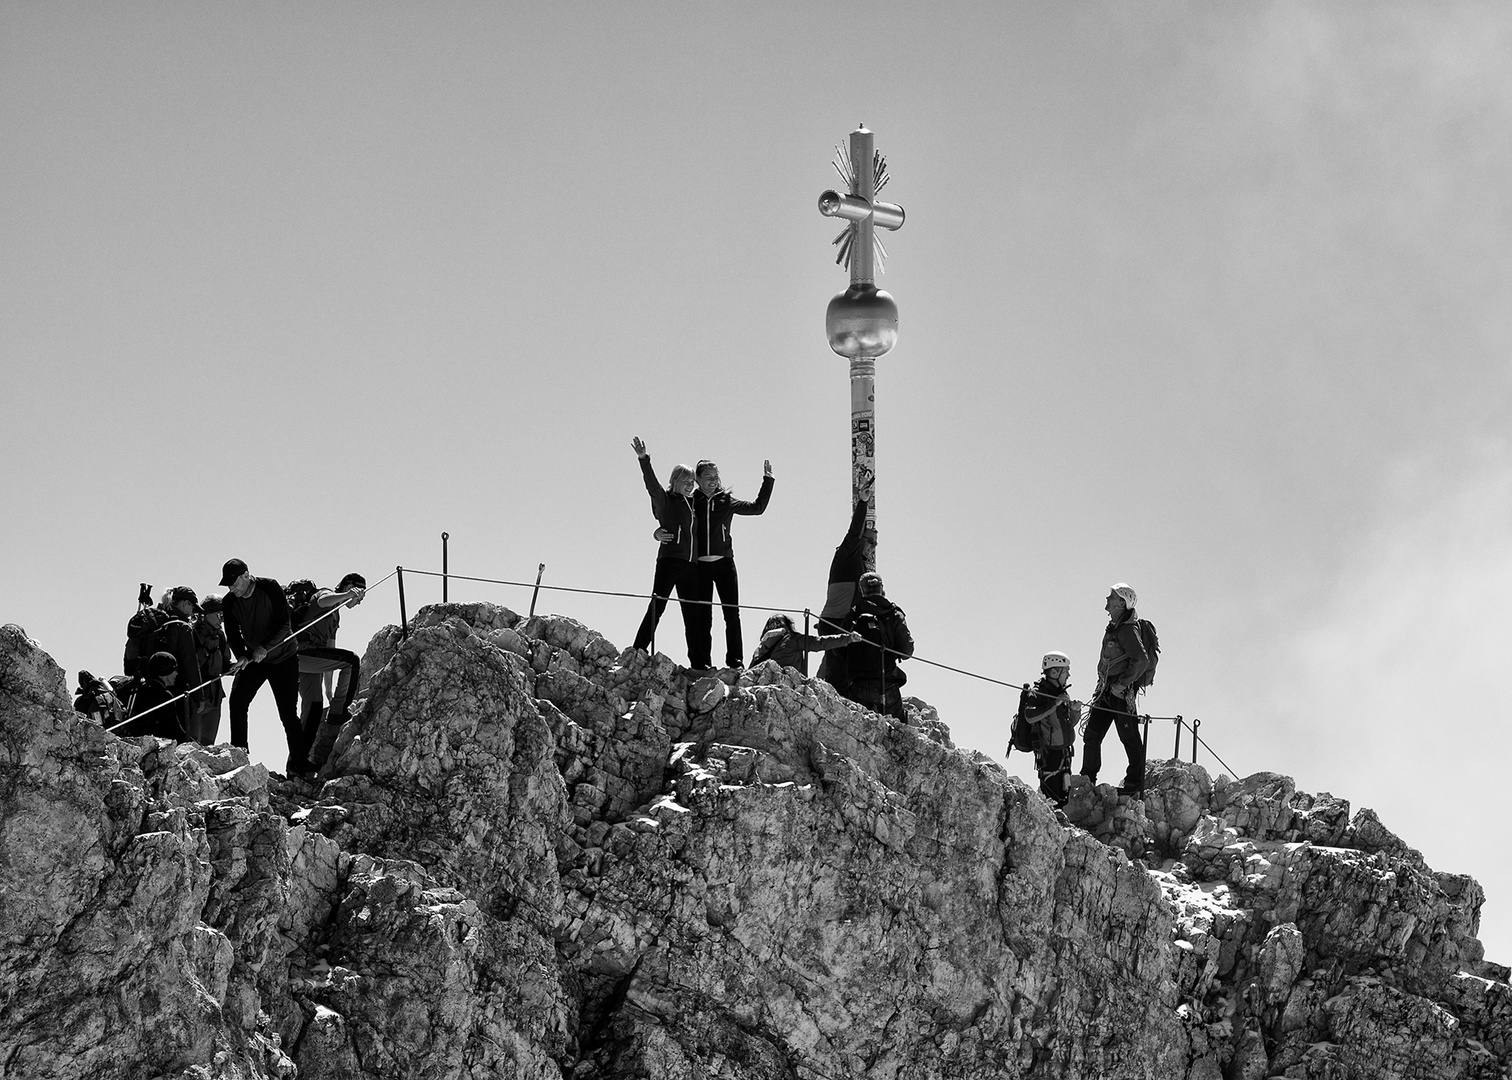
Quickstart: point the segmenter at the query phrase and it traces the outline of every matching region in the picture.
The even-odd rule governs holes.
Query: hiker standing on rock
[[[307,745],[297,711],[299,671],[296,642],[292,635],[290,610],[283,588],[274,579],[253,577],[244,561],[234,558],[224,563],[220,584],[230,589],[224,600],[224,629],[237,662],[228,704],[232,745],[247,748],[248,711],[252,699],[266,681],[271,687],[288,745],[287,774],[309,775],[312,771],[307,756]]]
[[[743,638],[740,619],[738,578],[730,535],[730,524],[734,515],[761,515],[767,507],[774,485],[770,460],[764,461],[764,475],[757,498],[750,502],[734,498],[730,490],[722,485],[718,467],[712,460],[701,460],[695,470],[697,489],[693,497],[698,573],[696,599],[709,602],[717,589],[723,611],[726,634],[725,667],[740,668],[744,662]],[[697,622],[696,634],[690,634],[690,666],[696,669],[712,667],[712,605],[700,602],[693,613]],[[691,655],[696,644],[698,655]]]
[[[222,627],[224,603],[222,597],[212,593],[205,597],[192,624],[200,673],[204,680],[213,680],[201,690],[203,697],[199,707],[192,718],[190,732],[197,742],[207,746],[216,743],[225,693],[219,677],[229,672],[231,661],[228,641]]]
[[[907,678],[899,666],[899,660],[913,655],[915,646],[902,609],[886,598],[882,577],[874,571],[867,571],[858,582],[859,596],[844,623],[844,629],[858,633],[861,640],[829,655],[835,658],[830,680],[840,694],[879,713],[906,721],[900,691]]]
[[[663,489],[652,467],[646,445],[638,436],[631,439],[631,446],[637,456],[654,515],[659,524],[656,534],[659,544],[651,600],[638,630],[632,648],[649,651],[662,614],[674,589],[680,600],[690,667],[707,666],[708,639],[706,630],[703,639],[704,664],[694,662],[698,650],[695,637],[698,604],[691,603],[697,596],[698,575],[693,517],[693,499],[696,483],[694,471],[684,464],[673,466],[668,487]],[[702,606],[705,626],[708,622],[707,607]]]
[[[350,709],[360,683],[360,659],[354,652],[335,647],[340,618],[339,608],[359,605],[365,596],[366,584],[364,576],[354,572],[344,576],[334,590],[314,588],[300,610],[291,609],[298,645],[299,688],[302,701],[301,721],[310,765],[317,769],[324,764],[341,728],[350,717]],[[324,706],[325,678],[331,672],[338,673],[328,712]]]
[[[1095,784],[1101,764],[1101,745],[1110,725],[1115,727],[1128,759],[1128,767],[1119,793],[1141,797],[1144,784],[1144,752],[1136,706],[1137,693],[1145,685],[1154,665],[1142,639],[1136,608],[1137,596],[1128,584],[1118,583],[1112,587],[1104,605],[1110,620],[1104,632],[1098,664],[1098,681],[1087,719],[1081,773]]]
[[[1023,688],[1015,726],[1024,731],[1034,756],[1040,792],[1058,807],[1063,807],[1067,800],[1076,726],[1082,721],[1082,705],[1069,697],[1070,660],[1064,652],[1050,651],[1042,657],[1042,675],[1037,681]]]

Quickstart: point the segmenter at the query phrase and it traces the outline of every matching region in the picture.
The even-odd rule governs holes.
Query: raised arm
[[[645,443],[638,436],[631,439],[632,449],[636,452],[646,488],[651,500],[654,515],[660,523],[665,517],[667,502],[667,493],[660,483],[654,471]]]
[[[759,494],[755,500],[749,502],[736,499],[731,500],[731,513],[742,515],[761,515],[767,507],[774,485],[774,479],[771,469],[771,464],[768,459],[764,464],[764,475]]]

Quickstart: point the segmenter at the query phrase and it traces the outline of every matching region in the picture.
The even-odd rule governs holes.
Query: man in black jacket
[[[863,640],[830,654],[841,659],[835,666],[830,681],[842,695],[879,713],[906,720],[899,691],[907,678],[899,666],[899,660],[913,655],[915,646],[903,610],[886,598],[882,579],[874,570],[862,575],[858,583],[859,596],[844,623],[844,629],[858,632]]]
[[[246,748],[249,702],[266,681],[271,687],[288,744],[287,774],[308,774],[312,772],[307,756],[308,747],[297,712],[299,672],[297,645],[291,633],[290,611],[283,588],[274,579],[252,577],[244,560],[230,559],[224,564],[221,585],[230,589],[224,600],[224,629],[237,663],[229,700],[231,744]]]

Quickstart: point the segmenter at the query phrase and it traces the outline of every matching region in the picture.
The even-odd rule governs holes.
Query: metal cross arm
[[[841,193],[832,189],[823,192],[818,199],[818,207],[822,215],[829,217],[837,217],[852,221],[864,221],[869,217],[874,225],[894,232],[904,224],[905,212],[901,206],[881,201],[871,201],[855,195]]]

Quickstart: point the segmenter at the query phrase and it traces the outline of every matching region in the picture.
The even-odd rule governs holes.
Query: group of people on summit
[[[1110,727],[1115,729],[1129,761],[1119,792],[1136,797],[1143,793],[1145,755],[1136,698],[1152,680],[1160,649],[1153,625],[1138,617],[1136,591],[1123,582],[1112,587],[1104,605],[1109,617],[1098,660],[1096,689],[1088,709],[1069,696],[1070,662],[1065,652],[1044,653],[1039,680],[1023,688],[1013,727],[1013,746],[1034,753],[1041,792],[1059,807],[1067,802],[1077,727],[1085,732],[1081,774],[1094,783],[1101,768],[1101,745]],[[632,647],[649,651],[669,599],[675,591],[682,610],[690,670],[711,668],[713,595],[718,592],[726,630],[725,668],[744,667],[738,584],[729,527],[735,515],[760,515],[767,507],[775,484],[770,461],[765,462],[762,485],[755,501],[739,500],[722,484],[717,464],[705,459],[692,468],[675,464],[665,488],[657,477],[643,439],[631,439],[658,526],[653,535],[659,544],[651,598]],[[807,653],[825,652],[818,674],[844,696],[884,715],[905,719],[901,690],[907,679],[898,662],[914,654],[914,642],[903,610],[887,598],[881,576],[867,567],[875,562],[876,533],[866,522],[870,491],[856,501],[849,527],[831,563],[826,601],[814,633],[799,630],[787,612],[768,617],[750,665],[769,660],[807,672]]]
[[[362,574],[348,573],[332,590],[301,578],[284,587],[270,578],[253,576],[244,560],[230,559],[223,565],[220,584],[228,592],[200,598],[188,585],[167,589],[154,606],[149,585],[142,585],[136,614],[130,620],[122,674],[106,682],[82,671],[75,707],[124,737],[144,734],[214,745],[227,695],[220,679],[232,675],[229,703],[231,744],[246,749],[249,705],[264,684],[270,685],[288,744],[287,773],[312,776],[324,763],[359,690],[360,661],[356,653],[334,647],[341,608],[361,603],[367,587]],[[656,475],[644,441],[631,439],[651,502],[658,551],[650,601],[632,646],[649,652],[670,596],[679,597],[691,671],[712,670],[714,595],[723,612],[726,668],[744,667],[738,576],[731,537],[733,517],[764,513],[776,483],[768,460],[756,499],[738,500],[725,485],[713,460],[674,466],[664,488]],[[1136,697],[1151,683],[1160,649],[1153,625],[1138,617],[1135,590],[1121,582],[1110,590],[1094,695],[1086,708],[1069,696],[1070,660],[1059,650],[1043,654],[1040,678],[1022,688],[1009,748],[1033,752],[1041,792],[1059,807],[1067,802],[1077,729],[1085,733],[1081,774],[1094,783],[1102,766],[1101,745],[1110,727],[1115,729],[1129,761],[1119,792],[1139,796],[1144,786],[1144,750]],[[877,535],[868,522],[869,489],[855,503],[849,526],[831,561],[826,598],[812,633],[781,611],[768,618],[749,664],[770,660],[806,672],[809,652],[825,654],[817,673],[844,696],[882,715],[907,720],[901,691],[907,680],[899,662],[914,655],[914,643],[904,611],[889,599],[874,565]]]
[[[645,442],[636,436],[630,446],[637,456],[657,527],[653,535],[659,544],[651,599],[632,646],[648,651],[669,598],[675,590],[682,611],[690,670],[711,669],[713,597],[717,591],[725,625],[725,668],[745,667],[738,584],[729,527],[735,515],[759,515],[766,510],[775,483],[769,460],[765,462],[761,489],[753,502],[736,498],[722,483],[717,464],[703,459],[694,467],[674,465],[665,488],[657,478]],[[913,655],[914,645],[903,610],[887,598],[881,575],[866,569],[876,546],[876,533],[866,526],[867,496],[855,505],[851,524],[832,561],[828,594],[814,634],[799,630],[786,612],[769,617],[750,663],[771,659],[807,671],[807,652],[825,651],[819,674],[845,696],[879,712],[904,720],[901,686],[907,681],[898,661]]]
[[[221,678],[232,675],[229,708],[231,745],[247,748],[249,704],[264,684],[270,685],[288,744],[287,772],[311,776],[325,760],[357,694],[361,661],[354,652],[334,647],[341,608],[362,602],[367,583],[361,574],[349,573],[332,589],[318,587],[308,579],[296,579],[285,588],[273,579],[253,576],[244,560],[230,559],[223,565],[220,585],[229,591],[201,599],[190,586],[168,588],[154,606],[149,585],[141,586],[137,611],[128,624],[122,674],[106,682],[82,671],[75,706],[122,736],[151,735],[212,746],[217,740],[226,695]],[[336,677],[327,708],[328,680]]]
[[[1069,697],[1070,661],[1065,652],[1053,651],[1043,654],[1039,679],[1023,688],[1012,728],[1010,748],[1033,752],[1040,791],[1058,807],[1065,805],[1070,793],[1070,779],[1076,732],[1080,729],[1084,736],[1081,775],[1094,785],[1102,764],[1101,745],[1110,727],[1115,729],[1129,762],[1118,792],[1137,798],[1144,792],[1145,755],[1136,697],[1152,683],[1159,655],[1159,642],[1153,625],[1138,616],[1136,592],[1123,582],[1111,588],[1104,605],[1109,618],[1100,648],[1095,691],[1088,708]]]

